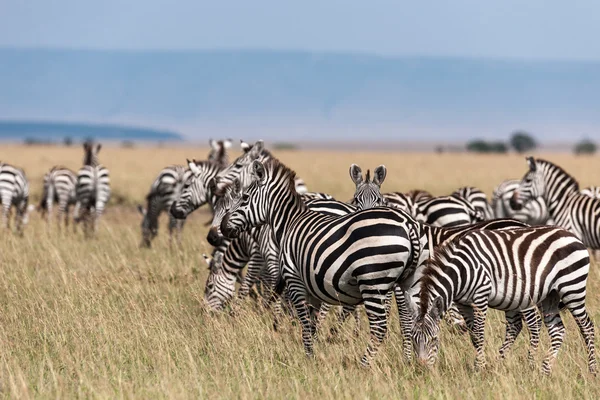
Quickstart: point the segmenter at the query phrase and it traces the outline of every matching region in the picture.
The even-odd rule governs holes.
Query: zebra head
[[[209,232],[207,236],[207,241],[214,247],[221,245],[223,237],[220,231],[220,225],[226,213],[232,208],[236,207],[238,202],[242,199],[242,189],[240,181],[236,178],[220,192],[217,194],[220,196],[213,209],[213,218]]]
[[[152,240],[157,236],[158,230],[158,218],[150,218],[149,214],[146,209],[140,203],[137,206],[138,212],[144,217],[141,224],[142,236],[142,241],[140,247],[150,248]]]
[[[532,157],[527,157],[526,159],[528,164],[529,170],[522,179],[518,187],[514,192],[510,200],[510,207],[517,211],[522,209],[527,202],[542,196],[545,194],[545,183],[542,170],[538,166],[536,160]]]
[[[207,278],[204,294],[204,301],[212,311],[219,311],[223,309],[225,305],[231,300],[235,292],[235,286],[237,279],[237,274],[233,274],[227,271],[223,266],[223,253],[216,251],[212,259],[205,254],[203,256],[209,268],[209,274]]]
[[[443,312],[443,299],[439,296],[430,302],[429,306],[422,305],[428,309],[420,312],[413,325],[411,333],[411,337],[416,357],[420,364],[430,367],[433,366],[437,358],[439,349],[439,341],[440,323]]]
[[[208,187],[208,183],[211,179],[210,174],[215,165],[207,161],[201,162],[191,161],[187,160],[188,165],[193,175],[184,183],[181,194],[177,200],[172,203],[170,210],[172,216],[178,219],[185,219],[189,214],[208,202],[210,195]]]
[[[242,141],[241,144],[243,154],[237,158],[234,162],[220,172],[214,179],[217,191],[221,190],[228,184],[232,183],[235,178],[241,179],[242,187],[246,187],[248,185],[251,178],[246,167],[250,165],[255,160],[265,160],[271,157],[270,153],[264,148],[264,142],[260,140],[253,145],[250,145]]]
[[[95,146],[92,141],[87,141],[83,143],[84,155],[84,165],[95,166],[99,165],[99,160],[98,155],[102,147],[101,143],[97,143]]]
[[[241,194],[241,199],[237,201],[236,207],[232,207],[225,215],[221,223],[221,231],[227,238],[236,238],[242,232],[249,230],[250,228],[262,225],[266,223],[267,199],[266,193],[267,183],[267,170],[261,161],[255,160],[251,165],[250,170],[251,182]]]
[[[216,163],[221,165],[225,167],[229,164],[227,151],[232,145],[232,139],[219,140],[209,139],[210,151],[208,156],[208,160]]]
[[[351,204],[355,206],[360,210],[368,209],[380,206],[386,206],[387,202],[382,195],[380,190],[387,173],[386,167],[381,165],[375,169],[373,179],[370,178],[370,170],[367,170],[365,179],[363,181],[362,170],[357,164],[351,164],[349,172],[352,180],[356,186],[354,197],[351,201]]]

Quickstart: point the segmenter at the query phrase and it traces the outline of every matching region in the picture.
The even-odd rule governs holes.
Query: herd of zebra
[[[242,142],[243,154],[230,163],[228,156],[231,140],[210,141],[211,151],[206,161],[191,161],[185,166],[171,166],[163,169],[153,183],[144,205],[137,206],[142,216],[142,247],[150,247],[158,232],[159,214],[168,211],[170,239],[179,238],[187,215],[207,203],[213,210],[213,218],[207,239],[214,249],[211,257],[204,255],[210,269],[203,296],[210,310],[223,310],[236,296],[237,300],[256,293],[273,313],[273,329],[278,329],[281,316],[289,310],[300,320],[305,353],[313,355],[313,343],[322,322],[332,306],[339,306],[338,327],[352,314],[358,320],[357,306],[362,305],[369,321],[370,340],[360,364],[369,365],[387,334],[391,301],[394,296],[400,320],[404,356],[431,367],[438,356],[440,324],[444,316],[468,331],[476,351],[476,369],[484,367],[484,326],[488,308],[505,311],[506,330],[500,353],[503,358],[518,336],[525,321],[530,335],[530,361],[538,348],[542,322],[546,325],[552,345],[541,370],[549,374],[566,332],[559,312],[565,308],[573,315],[585,343],[590,373],[596,374],[594,326],[586,308],[586,286],[590,264],[589,249],[600,250],[600,188],[580,189],[576,180],[556,164],[541,159],[527,158],[528,170],[522,180],[505,181],[497,187],[490,202],[478,188],[464,186],[448,196],[435,197],[425,191],[381,193],[387,172],[383,165],[364,174],[358,165],[349,167],[356,194],[347,202],[338,201],[326,193],[309,192],[301,179],[264,147],[262,140],[252,145]],[[87,221],[91,235],[110,195],[108,170],[97,162],[100,145],[85,144],[85,163],[77,175],[65,168],[55,167],[44,177],[44,193],[40,207],[50,218],[54,201],[59,204],[59,219],[64,215],[67,223],[69,205],[75,204],[74,222]],[[16,207],[18,231],[27,219],[28,185],[22,170],[0,163],[0,189],[6,226],[11,205]]]

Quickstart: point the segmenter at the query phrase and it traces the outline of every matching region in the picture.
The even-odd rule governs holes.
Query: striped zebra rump
[[[16,233],[20,235],[23,233],[23,228],[28,222],[30,209],[29,204],[29,183],[23,170],[0,161],[0,199],[3,208],[2,223],[5,229],[9,227],[10,210],[14,206],[16,210],[15,217],[15,223]]]
[[[44,184],[42,200],[41,199],[42,212],[46,212],[48,222],[50,222],[52,215],[55,201],[58,205],[57,219],[60,226],[60,221],[64,215],[64,219],[65,225],[68,225],[69,213],[69,206],[76,204],[76,188],[77,176],[74,172],[67,168],[62,166],[54,166],[44,177]]]
[[[75,222],[80,222],[83,218],[86,224],[91,224],[91,234],[95,233],[98,220],[102,215],[111,195],[110,180],[109,170],[105,167],[101,165],[93,166],[86,165],[79,170],[77,178],[76,191],[76,205],[74,215]],[[85,226],[86,234],[90,234],[90,227]]]
[[[484,220],[490,220],[494,218],[494,212],[491,206],[485,193],[479,189],[474,187],[461,187],[451,194],[454,195],[459,196],[467,200],[477,210],[481,212],[484,216]]]

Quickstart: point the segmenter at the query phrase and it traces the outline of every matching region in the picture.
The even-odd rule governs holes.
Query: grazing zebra
[[[76,187],[76,203],[74,213],[74,221],[77,223],[84,219],[84,234],[88,237],[95,235],[98,221],[102,214],[111,194],[109,170],[99,163],[98,155],[101,149],[101,143],[95,145],[90,142],[83,143],[84,153],[84,166],[78,171]]]
[[[529,170],[525,175],[518,188],[514,193],[512,199],[513,208],[522,208],[524,204],[528,204],[533,199],[542,197],[547,205],[550,216],[554,219],[556,225],[572,232],[588,247],[594,249],[600,249],[600,222],[597,218],[600,214],[600,200],[580,193],[578,182],[559,166],[545,160],[528,157]]]
[[[387,318],[385,299],[406,268],[417,263],[423,239],[419,224],[404,212],[386,207],[360,211],[339,217],[325,215],[309,209],[294,189],[295,173],[275,159],[264,162],[254,161],[251,167],[252,182],[244,191],[240,203],[226,213],[221,225],[221,230],[225,236],[233,238],[253,227],[268,224],[280,248],[281,277],[287,288],[287,293],[302,324],[302,336],[306,354],[313,355],[312,344],[315,326],[310,316],[308,304],[318,305],[323,302],[335,305],[347,305],[352,306],[363,303],[370,323],[371,339],[366,351],[361,360],[361,365],[369,365],[385,336],[387,329]]]
[[[554,222],[550,216],[546,203],[543,198],[539,197],[530,201],[518,210],[511,207],[511,199],[518,188],[520,183],[520,180],[506,180],[494,189],[491,205],[495,218],[512,218],[529,224],[534,226],[541,225],[553,225]]]
[[[484,220],[490,220],[494,218],[494,213],[492,208],[488,201],[487,197],[484,192],[474,187],[461,187],[451,194],[454,195],[459,196],[465,199],[472,204],[475,209],[480,211],[484,216]]]
[[[9,228],[10,208],[14,205],[16,209],[15,222],[16,230],[17,234],[22,235],[24,225],[28,224],[28,219],[30,208],[28,205],[29,197],[29,184],[23,170],[2,162],[0,162],[0,198],[3,207],[2,224],[4,229]]]
[[[229,161],[228,150],[232,145],[232,139],[219,140],[209,139],[210,151],[208,157],[208,161],[218,164],[221,168],[225,168],[229,165]]]
[[[387,170],[384,165],[381,165],[374,170],[373,180],[371,182],[370,174],[370,170],[368,170],[364,179],[363,178],[361,169],[357,164],[352,164],[349,171],[350,176],[356,187],[354,196],[350,203],[361,210],[373,208],[378,206],[382,206],[386,205],[386,202],[380,191],[381,185],[385,179],[387,172]]]
[[[152,184],[149,192],[146,198],[146,208],[138,204],[138,211],[142,214],[143,218],[141,226],[142,234],[141,247],[151,247],[152,240],[156,237],[158,230],[158,223],[159,217],[162,211],[168,211],[171,206],[179,197],[185,184],[192,175],[191,169],[178,165],[173,165],[167,167],[162,170]],[[179,243],[181,233],[185,220],[178,220],[169,213],[169,242],[171,245],[174,232]]]
[[[205,204],[214,205],[217,198],[214,193],[215,185],[212,184],[213,180],[222,169],[219,165],[209,161],[188,161],[188,165],[192,174],[184,183],[183,187],[179,196],[176,201],[172,202],[170,209],[170,214],[177,219],[185,219],[189,214]]]
[[[414,215],[417,220],[434,226],[447,227],[452,227],[466,225],[485,220],[484,214],[478,210],[468,201],[461,196],[454,195],[448,196],[433,197],[427,200],[422,200],[416,203],[416,214]]]
[[[66,167],[62,166],[54,166],[49,172],[44,175],[43,189],[43,193],[40,205],[40,210],[47,213],[47,222],[51,221],[54,201],[58,203],[58,209],[57,218],[60,227],[60,221],[64,215],[65,226],[69,225],[69,206],[76,204],[76,189],[77,175],[73,171]]]
[[[438,250],[424,271],[420,283],[420,296],[419,313],[413,328],[412,339],[419,361],[431,366],[436,361],[439,345],[439,321],[452,302],[457,304],[468,325],[471,338],[476,350],[476,368],[481,369],[485,365],[484,348],[484,326],[488,308],[504,310],[508,323],[503,351],[508,350],[521,330],[520,312],[540,308],[551,339],[551,349],[543,364],[543,373],[549,373],[562,343],[565,329],[558,310],[565,306],[574,317],[587,346],[589,371],[595,374],[596,366],[594,342],[594,326],[585,308],[586,286],[589,269],[589,254],[584,244],[572,233],[557,227],[534,227],[499,231],[476,231],[468,233]]]

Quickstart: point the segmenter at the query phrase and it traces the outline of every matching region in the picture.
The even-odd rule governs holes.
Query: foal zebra
[[[76,203],[74,213],[74,221],[77,223],[84,219],[84,234],[88,237],[95,235],[98,221],[102,214],[111,194],[109,170],[99,163],[98,154],[101,149],[101,144],[94,144],[90,142],[83,143],[84,153],[84,166],[78,171],[75,191],[76,193]]]
[[[47,221],[50,222],[52,217],[53,207],[54,202],[58,202],[58,209],[57,218],[60,227],[60,222],[63,216],[65,226],[69,225],[69,206],[76,204],[76,189],[77,175],[73,171],[66,167],[62,166],[54,166],[49,172],[44,175],[43,192],[40,204],[40,209],[47,214]]]
[[[226,237],[235,237],[255,226],[269,224],[280,249],[280,270],[290,298],[302,325],[302,336],[306,354],[313,355],[312,341],[315,327],[310,318],[308,304],[318,305],[322,302],[337,305],[354,305],[364,303],[370,325],[371,337],[369,345],[361,360],[362,365],[368,365],[376,353],[387,332],[386,297],[406,268],[417,263],[423,238],[418,223],[402,211],[385,208],[378,208],[361,211],[340,217],[327,216],[309,209],[295,191],[294,184],[295,173],[273,158],[265,163],[254,161],[252,165],[251,183],[243,193],[241,202],[226,214],[221,224],[221,230]]]
[[[152,184],[149,192],[146,198],[146,208],[138,204],[138,210],[143,217],[141,225],[142,235],[141,247],[151,247],[151,243],[158,233],[158,222],[160,214],[164,211],[168,211],[171,206],[179,197],[185,184],[192,175],[191,169],[178,165],[173,165],[167,167],[162,170]],[[179,242],[185,220],[179,220],[169,213],[169,243],[172,243],[173,236],[174,232]]]
[[[562,342],[565,330],[559,311],[565,306],[574,317],[587,348],[589,371],[594,374],[596,370],[594,327],[585,306],[587,280],[589,269],[589,254],[583,243],[573,234],[561,228],[553,227],[535,227],[498,231],[475,231],[464,235],[438,250],[425,269],[420,282],[420,310],[412,331],[414,348],[420,361],[431,366],[436,361],[439,345],[439,321],[452,302],[457,304],[468,325],[472,342],[476,350],[476,368],[480,369],[486,364],[483,350],[485,321],[488,308],[505,311],[508,322],[503,352],[513,344],[521,329],[519,312],[540,308],[551,339],[551,349],[543,364],[543,372],[549,374]],[[537,347],[537,343],[532,343],[532,348]]]
[[[548,206],[548,210],[556,225],[573,232],[588,247],[594,249],[600,249],[600,221],[598,217],[600,213],[600,200],[580,193],[578,182],[559,166],[545,160],[528,157],[527,161],[529,168],[518,188],[514,193],[512,198],[513,208],[522,208],[524,204],[528,204],[531,200],[542,197]]]
[[[29,184],[23,170],[2,162],[0,162],[0,198],[3,207],[2,224],[4,229],[9,228],[10,208],[14,205],[16,209],[15,221],[16,231],[20,236],[23,232],[23,226],[28,223],[28,216],[30,209],[28,206],[29,196]]]
[[[533,199],[517,210],[512,207],[511,200],[520,183],[520,180],[506,180],[496,187],[493,193],[491,205],[495,218],[512,218],[535,226],[540,225],[553,225],[554,223],[549,213],[548,208],[544,199],[540,197]]]

